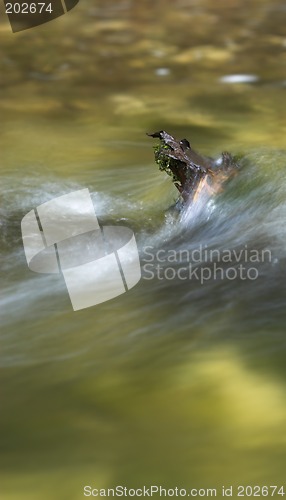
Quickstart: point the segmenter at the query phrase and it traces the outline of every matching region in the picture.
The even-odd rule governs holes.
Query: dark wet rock
[[[155,160],[161,170],[166,171],[167,174],[171,176],[174,184],[178,190],[184,202],[187,203],[196,199],[200,192],[205,191],[214,194],[220,191],[226,180],[237,173],[238,169],[237,161],[229,152],[223,152],[220,158],[217,160],[202,155],[193,150],[188,140],[186,139],[177,140],[165,131],[159,131],[147,136],[160,139],[159,145],[155,147]]]

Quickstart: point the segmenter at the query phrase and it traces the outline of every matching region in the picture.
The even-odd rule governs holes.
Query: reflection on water
[[[219,487],[230,484],[281,484],[284,480],[286,431],[285,370],[285,241],[286,189],[283,181],[286,162],[285,142],[285,7],[283,2],[186,0],[149,2],[122,1],[88,2],[82,0],[74,11],[47,26],[13,35],[8,32],[4,17],[0,25],[1,113],[1,291],[2,383],[6,398],[1,416],[3,429],[3,487],[5,499],[82,499],[84,484],[108,488],[120,483],[132,488],[155,483],[170,487]],[[135,231],[142,263],[146,264],[146,247],[164,272],[171,263],[158,261],[155,251],[174,252],[204,248],[236,251],[269,249],[272,259],[255,263],[260,276],[256,280],[208,280],[202,285],[196,280],[148,278],[144,269],[142,281],[128,293],[95,307],[74,313],[61,277],[31,274],[26,264],[20,234],[20,220],[30,209],[57,196],[88,186],[100,221],[126,225]],[[215,156],[225,149],[245,155],[240,173],[215,200],[201,200],[197,206],[179,214],[167,210],[177,197],[169,180],[153,166],[152,142],[143,134],[164,128],[179,137],[188,136],[196,149]],[[255,82],[231,83],[221,79],[228,75],[256,75]],[[174,270],[187,263],[183,260]]]

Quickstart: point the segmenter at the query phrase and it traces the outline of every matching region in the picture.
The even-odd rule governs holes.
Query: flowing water
[[[285,274],[286,252],[286,148],[285,66],[286,58],[285,4],[281,1],[235,0],[117,1],[83,1],[66,16],[38,28],[12,35],[3,14],[0,26],[1,192],[1,367],[3,398],[1,414],[1,485],[3,499],[82,499],[84,485],[107,489],[119,485],[135,488],[155,484],[170,488],[216,488],[220,499],[222,485],[285,485],[286,419],[286,295]],[[57,196],[89,187],[99,221],[129,226],[135,233],[141,259],[142,280],[127,293],[97,306],[74,312],[61,276],[35,274],[27,267],[21,238],[20,221],[29,210]],[[179,213],[170,208],[178,196],[168,177],[156,168],[151,147],[156,143],[144,133],[163,129],[178,137],[187,137],[198,151],[216,157],[225,149],[242,156],[239,173],[216,198],[203,199]],[[227,75],[249,75],[236,79]],[[215,280],[215,264],[220,270]]]

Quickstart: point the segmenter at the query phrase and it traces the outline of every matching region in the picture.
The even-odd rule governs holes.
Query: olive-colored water
[[[83,485],[110,488],[118,484],[129,487],[156,484],[168,487],[218,488],[219,499],[221,485],[285,485],[286,446],[286,298],[285,273],[286,251],[286,156],[285,145],[286,121],[285,89],[286,37],[286,10],[284,1],[270,0],[169,0],[161,1],[109,0],[104,2],[83,0],[67,15],[44,26],[14,35],[2,14],[0,27],[1,269],[1,370],[3,391],[1,417],[1,498],[8,500],[77,500],[83,497]],[[250,264],[260,273],[256,280],[210,279],[201,286],[197,280],[163,279],[144,279],[125,295],[91,308],[74,313],[61,277],[34,274],[27,268],[20,235],[20,220],[33,207],[56,196],[88,186],[100,219],[115,223],[121,219],[135,231],[143,266],[147,257],[146,245],[165,252],[202,248],[269,250],[272,259]],[[187,136],[197,150],[216,157],[224,149],[245,155],[241,172],[215,200],[200,204],[177,217],[166,211],[177,195],[168,178],[155,169],[151,141],[144,133],[164,129],[179,137]],[[236,74],[255,75],[253,83],[224,83],[222,77]],[[175,264],[161,263],[162,269],[183,266],[185,261]]]

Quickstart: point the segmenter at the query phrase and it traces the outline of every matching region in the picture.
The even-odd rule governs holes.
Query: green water
[[[285,287],[286,233],[285,134],[286,130],[285,79],[286,45],[285,6],[282,1],[205,0],[83,1],[67,15],[39,28],[13,35],[3,13],[0,24],[1,274],[1,369],[3,393],[1,415],[1,498],[8,500],[77,500],[83,497],[83,487],[110,488],[119,485],[135,488],[154,484],[170,488],[217,488],[220,499],[222,485],[285,485],[286,446]],[[100,221],[123,222],[134,230],[144,266],[146,245],[163,251],[206,248],[271,250],[271,261],[257,263],[258,280],[209,280],[202,286],[195,280],[144,279],[124,295],[92,308],[73,312],[62,278],[31,273],[26,264],[20,233],[20,220],[32,208],[58,195],[89,187]],[[196,150],[215,157],[225,150],[245,155],[240,173],[218,197],[176,216],[166,211],[178,196],[168,177],[156,170],[152,149],[155,142],[144,133],[164,129],[178,137],[187,137]],[[255,83],[226,84],[219,79],[228,74],[256,75]]]

